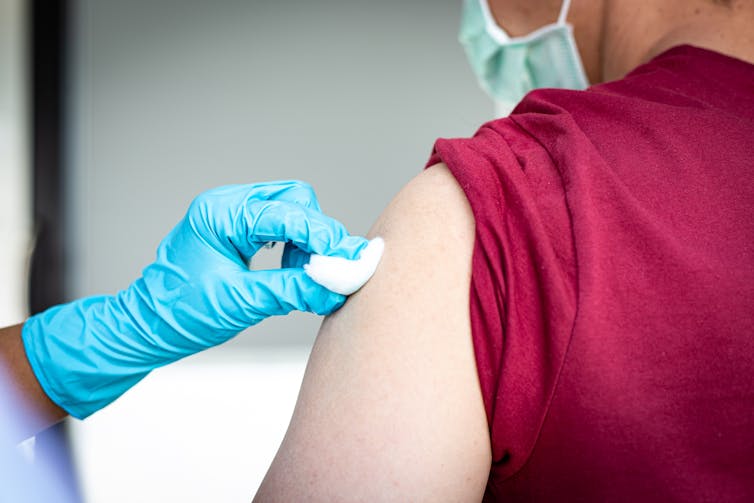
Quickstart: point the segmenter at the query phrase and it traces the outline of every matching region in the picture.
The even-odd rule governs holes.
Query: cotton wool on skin
[[[310,258],[310,262],[304,266],[305,273],[319,284],[331,291],[347,296],[359,290],[374,274],[384,251],[384,240],[377,236],[362,250],[358,259],[352,260],[338,257],[313,254]]]

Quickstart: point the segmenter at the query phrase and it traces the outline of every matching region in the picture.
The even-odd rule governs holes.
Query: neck
[[[650,0],[607,0],[603,25],[602,52],[602,80],[612,80],[620,78],[637,66],[648,61],[664,51],[678,45],[689,44],[719,52],[754,64],[754,29],[754,3],[743,0],[731,0],[730,4],[708,0],[668,0],[661,2]]]

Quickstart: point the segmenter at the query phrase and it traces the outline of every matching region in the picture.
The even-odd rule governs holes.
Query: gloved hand
[[[292,181],[222,187],[202,194],[193,201],[187,214],[159,245],[156,261],[144,269],[142,276],[126,289],[113,296],[90,297],[52,308],[27,320],[22,333],[27,356],[40,383],[50,398],[74,417],[83,418],[110,403],[155,368],[221,343],[269,316],[286,314],[295,309],[326,315],[341,306],[346,298],[315,283],[301,268],[311,253],[355,259],[368,242],[363,238],[349,235],[342,224],[322,214],[311,186]],[[266,243],[272,241],[287,242],[282,269],[255,271],[248,268],[249,259]]]

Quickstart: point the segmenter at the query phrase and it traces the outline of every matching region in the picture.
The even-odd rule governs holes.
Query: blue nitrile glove
[[[74,417],[83,418],[109,404],[153,369],[226,341],[244,329],[274,315],[281,315],[297,310],[328,314],[342,305],[346,297],[329,291],[309,278],[301,268],[309,252],[355,259],[367,244],[367,239],[349,235],[342,224],[322,214],[311,187],[300,182],[288,181],[223,187],[203,193],[193,201],[186,215],[160,244],[155,262],[144,269],[143,275],[127,289],[112,296],[90,297],[52,308],[27,320],[22,333],[27,355],[40,384],[51,399]],[[272,241],[287,242],[282,269],[255,271],[248,268],[249,259],[266,243]]]

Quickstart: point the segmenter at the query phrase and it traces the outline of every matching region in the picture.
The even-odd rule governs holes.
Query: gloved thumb
[[[346,297],[331,291],[313,281],[302,269],[298,268],[250,271],[244,272],[245,292],[244,299],[247,305],[243,307],[249,318],[249,324],[254,324],[269,316],[284,315],[296,310],[314,313],[320,315],[326,315],[332,313],[345,303]]]

